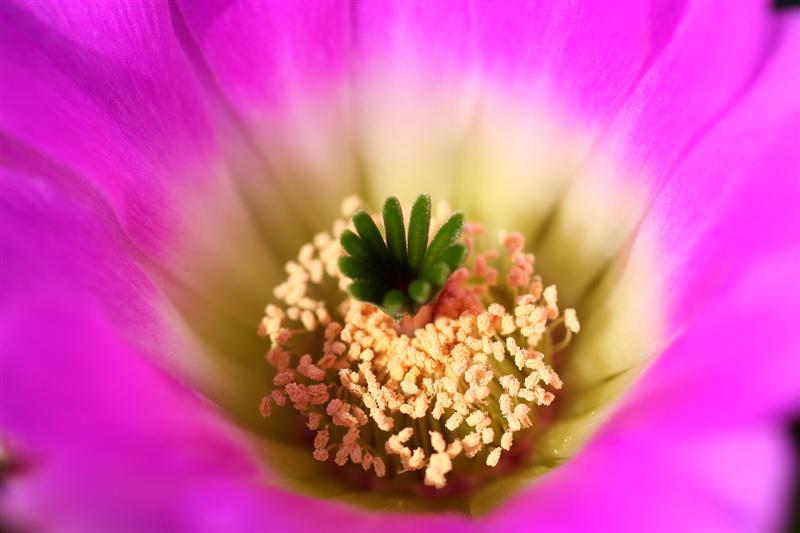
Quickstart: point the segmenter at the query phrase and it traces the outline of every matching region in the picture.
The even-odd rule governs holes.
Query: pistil
[[[443,223],[429,243],[429,236],[431,217],[431,201],[428,195],[420,195],[414,202],[409,219],[407,239],[402,209],[398,199],[393,197],[386,200],[382,213],[385,239],[372,216],[360,209],[352,215],[352,222],[357,234],[347,228],[338,238],[345,253],[339,260],[339,271],[353,280],[347,290],[353,299],[373,303],[400,322],[404,315],[411,318],[435,298],[452,272],[456,270],[466,256],[465,245],[456,242],[463,231],[465,217],[460,213],[454,213]]]

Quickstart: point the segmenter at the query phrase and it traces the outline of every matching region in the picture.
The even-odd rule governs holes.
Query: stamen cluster
[[[485,233],[480,225],[467,223],[464,233],[469,256],[464,266],[454,271],[433,303],[432,321],[408,334],[398,328],[396,320],[371,303],[329,296],[348,283],[339,269],[340,237],[347,229],[347,221],[336,221],[332,234],[319,233],[287,267],[288,280],[274,289],[283,306],[268,305],[258,331],[272,342],[266,360],[276,369],[269,393],[261,400],[261,414],[269,417],[274,406],[290,405],[305,418],[307,428],[315,432],[313,458],[343,466],[350,461],[382,478],[416,471],[425,485],[442,488],[458,460],[467,468],[471,459],[494,468],[513,445],[515,434],[532,426],[537,408],[551,404],[562,381],[546,360],[552,356],[536,349],[555,346],[552,336],[563,329],[562,347],[580,327],[573,310],[568,309],[560,316],[555,286],[544,287],[540,278],[534,274],[534,256],[524,252],[524,240],[520,234],[500,232],[501,250],[478,251],[475,241]],[[349,216],[356,201],[345,201],[344,216]],[[448,216],[447,207],[434,224]]]

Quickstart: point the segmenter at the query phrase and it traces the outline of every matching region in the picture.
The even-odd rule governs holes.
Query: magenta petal
[[[14,516],[23,523],[57,529],[121,529],[178,530],[253,527],[254,520],[265,515],[264,501],[254,496],[258,470],[228,426],[192,393],[168,379],[147,362],[147,358],[121,341],[101,310],[85,299],[86,294],[43,283],[36,289],[30,288],[23,298],[4,299],[2,352],[3,400],[1,404],[4,436],[24,466],[23,474],[10,480],[9,499]]]
[[[197,60],[203,63],[216,86],[246,121],[257,121],[266,113],[279,114],[292,105],[298,96],[319,92],[349,75],[351,52],[350,7],[347,3],[306,1],[288,2],[191,2],[178,1],[178,12],[189,33],[182,38],[189,39],[202,55]]]
[[[667,41],[652,60],[603,136],[602,144],[611,149],[622,146],[626,163],[636,179],[648,181],[654,189],[669,176],[675,165],[714,124],[735,107],[740,96],[760,81],[761,69],[772,57],[783,29],[778,19],[765,2],[715,2],[689,2]]]
[[[647,67],[660,52],[671,35],[685,8],[680,1],[667,3],[653,9],[644,2],[629,3],[621,10],[616,2],[595,2],[573,3],[546,2],[475,3],[473,21],[477,52],[483,74],[489,83],[503,82],[528,94],[543,86],[549,97],[571,113],[578,112],[592,121],[604,122],[612,116]]]
[[[406,2],[365,2],[357,4],[353,11],[353,42],[356,59],[356,78],[363,79],[371,73],[395,73],[410,74],[431,80],[457,76],[461,81],[470,74],[470,68],[475,63],[474,28],[474,14],[466,2],[459,0],[446,0],[439,2],[410,1]]]
[[[491,520],[493,530],[578,531],[757,531],[773,530],[781,526],[782,515],[788,505],[787,490],[792,451],[780,434],[770,427],[735,429],[701,437],[682,436],[669,428],[623,428],[605,432],[583,453],[547,477],[535,488],[515,498]]]
[[[109,202],[122,225],[139,246],[152,253],[165,254],[176,200],[199,188],[209,176],[198,169],[215,153],[214,137],[202,91],[174,36],[167,3],[140,2],[35,2],[21,3],[3,2],[0,8],[1,39],[0,52],[3,91],[2,112],[4,133],[21,145],[89,180]]]
[[[134,336],[144,345],[156,338],[162,338],[156,323],[156,307],[160,302],[159,293],[137,262],[137,250],[121,227],[111,208],[99,192],[79,176],[39,155],[7,139],[0,139],[0,151],[4,164],[0,186],[0,223],[2,227],[2,294],[4,303],[25,301],[29,292],[41,285],[67,286],[83,292],[87,304],[101,306],[109,318],[130,335]]]
[[[350,5],[343,2],[238,2],[185,2],[178,0],[171,7],[175,33],[192,65],[208,91],[209,100],[219,112],[220,144],[226,156],[232,179],[246,209],[255,214],[257,231],[280,226],[286,237],[299,238],[291,232],[292,226],[319,228],[318,219],[329,219],[337,212],[334,198],[342,198],[355,190],[352,136],[351,60]],[[300,193],[308,189],[315,194]]]
[[[800,311],[800,294],[795,283],[800,277],[800,252],[776,257],[753,268],[731,289],[698,315],[680,338],[663,353],[637,386],[626,416],[635,417],[638,424],[650,421],[670,421],[668,425],[681,431],[710,431],[752,421],[773,419],[780,423],[800,407],[799,365],[797,355],[800,351],[800,330],[796,327]]]
[[[2,236],[2,293],[0,359],[2,440],[22,469],[4,489],[4,521],[8,502],[8,519],[36,528],[88,530],[128,529],[157,530],[215,529],[221,525],[248,527],[265,514],[263,502],[267,497],[258,483],[259,471],[233,430],[192,391],[172,381],[152,365],[157,356],[130,344],[171,351],[173,333],[162,328],[153,307],[164,305],[156,289],[135,262],[136,251],[99,193],[64,169],[5,142],[0,209]]]
[[[149,274],[180,283],[161,283],[172,299],[188,286],[210,300],[207,287],[197,279],[200,268],[226,270],[227,278],[238,284],[244,269],[231,268],[231,253],[221,253],[219,232],[227,231],[198,214],[216,210],[234,229],[224,236],[228,250],[252,249],[252,270],[264,269],[263,235],[259,241],[252,237],[252,221],[231,183],[230,173],[219,151],[211,115],[215,110],[207,101],[207,96],[175,35],[169,3],[157,2],[97,2],[93,3],[37,2],[21,3],[3,2],[0,7],[3,31],[0,35],[0,63],[2,90],[3,161],[6,165],[70,190],[61,203],[51,202],[55,213],[73,208],[80,213],[94,206],[100,219],[96,224],[113,226],[116,253],[127,255],[125,267],[117,271],[124,277],[132,271],[129,264],[137,264]],[[100,286],[99,280],[115,282],[111,268],[82,271],[81,276]],[[88,247],[74,233],[66,240],[82,249]],[[82,254],[65,254],[69,261],[81,261]],[[237,293],[253,294],[252,285],[245,290]],[[20,183],[38,182],[24,177]],[[99,252],[89,249],[88,258]]]
[[[763,282],[775,287],[796,287],[796,256],[800,242],[800,215],[796,207],[800,198],[800,153],[796,148],[794,134],[800,127],[800,104],[796,96],[800,91],[800,79],[796,50],[800,43],[800,24],[786,25],[784,35],[760,73],[733,107],[689,152],[672,176],[658,192],[646,216],[638,237],[641,245],[656,244],[661,251],[663,271],[667,273],[663,291],[670,301],[673,324],[678,327],[691,320],[703,306],[721,296],[754,269],[764,273],[763,265],[777,266],[776,275],[764,276]],[[800,19],[786,19],[785,22],[796,22]]]
[[[466,65],[474,60],[470,14],[465,2],[374,2],[356,3],[303,1],[285,2],[182,2],[178,3],[182,16],[209,69],[214,81],[246,121],[258,121],[266,113],[280,114],[297,103],[298,98],[317,95],[332,88],[343,91],[378,64],[389,71],[401,70],[435,77],[443,72],[463,75]]]

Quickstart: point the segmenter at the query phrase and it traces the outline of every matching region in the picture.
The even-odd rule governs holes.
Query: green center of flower
[[[351,219],[358,234],[348,229],[341,234],[340,243],[346,254],[339,259],[339,268],[342,273],[355,281],[348,287],[348,293],[357,300],[373,303],[391,316],[398,318],[404,313],[415,314],[438,295],[451,273],[455,271],[467,255],[466,245],[456,242],[464,229],[464,216],[460,213],[452,214],[440,228],[429,244],[431,213],[431,201],[429,195],[420,195],[413,204],[406,234],[402,208],[398,199],[393,197],[386,200],[382,210],[385,240],[372,217],[363,210],[358,210]]]
[[[335,221],[333,233],[319,233],[286,267],[288,278],[273,291],[282,305],[268,305],[258,331],[272,343],[266,359],[275,370],[270,389],[259,405],[263,416],[270,416],[274,406],[290,406],[302,417],[307,430],[313,432],[313,457],[367,475],[389,490],[473,486],[475,481],[499,475],[519,462],[535,428],[563,383],[552,367],[553,358],[581,328],[573,309],[558,310],[556,286],[545,286],[534,272],[534,256],[525,252],[522,235],[500,231],[494,244],[481,224],[465,224],[463,215],[444,209],[434,218],[429,197],[422,195],[412,205],[406,234],[402,206],[396,198],[389,198],[383,208],[384,239],[375,219],[348,199],[342,209],[347,220]],[[425,309],[424,319],[398,328],[398,317]],[[429,240],[430,228],[437,230]]]

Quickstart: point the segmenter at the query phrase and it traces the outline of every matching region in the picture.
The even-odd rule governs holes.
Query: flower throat
[[[494,244],[481,224],[469,223],[442,202],[433,216],[429,196],[420,195],[411,207],[407,233],[402,206],[396,198],[386,200],[381,217],[368,215],[357,198],[346,198],[341,209],[345,218],[334,222],[332,233],[320,233],[300,249],[297,260],[286,263],[287,279],[273,290],[281,305],[267,305],[258,333],[271,341],[266,360],[276,370],[269,391],[260,402],[261,415],[269,417],[274,406],[291,407],[300,414],[313,437],[313,458],[350,468],[364,484],[377,488],[398,489],[466,487],[517,464],[537,419],[543,419],[562,382],[552,367],[553,358],[581,328],[572,308],[560,313],[555,285],[545,287],[534,271],[534,255],[525,252],[522,235],[500,231]]]

